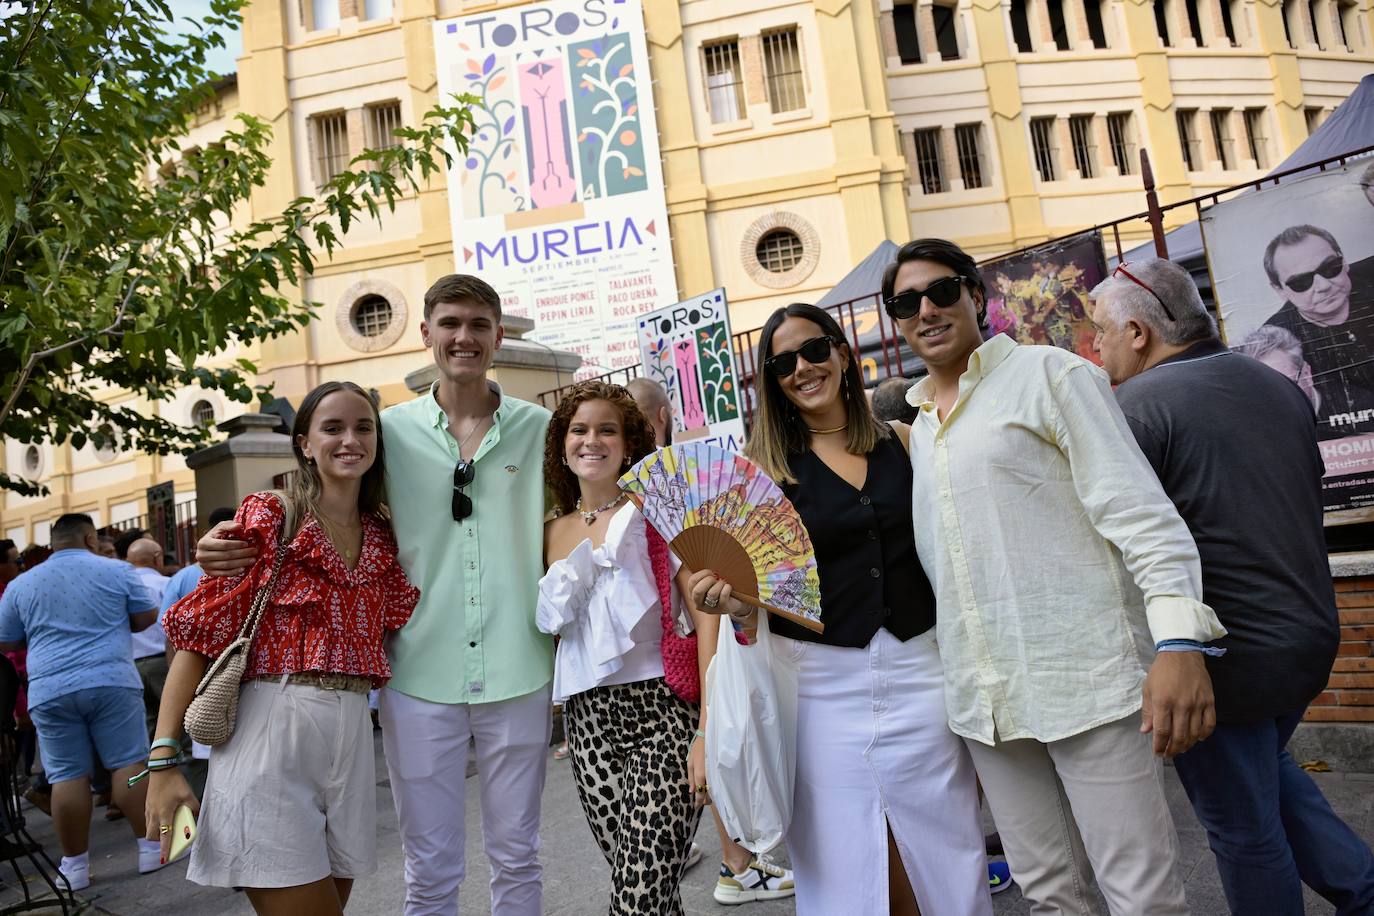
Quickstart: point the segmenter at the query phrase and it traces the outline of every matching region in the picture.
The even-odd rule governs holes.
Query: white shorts
[[[187,878],[199,884],[230,887],[271,888],[308,884],[327,877],[358,878],[376,871],[376,782],[372,731],[366,695],[271,680],[256,680],[243,684],[234,735],[210,757],[206,787]]]

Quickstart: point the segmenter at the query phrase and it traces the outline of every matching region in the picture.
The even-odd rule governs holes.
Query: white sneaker
[[[702,848],[697,843],[693,842],[690,846],[687,856],[684,862],[683,869],[685,871],[696,865],[701,861],[703,854]]]
[[[718,903],[724,905],[737,905],[758,900],[780,899],[793,896],[795,892],[792,871],[773,864],[765,856],[754,859],[742,873],[733,873],[729,867],[723,863],[713,897]]]
[[[138,869],[140,874],[155,872],[167,864],[161,861],[161,841],[149,840],[141,838],[138,841]]]
[[[72,892],[84,890],[90,886],[89,853],[77,857],[71,858],[63,856],[59,866],[60,873],[66,880]]]

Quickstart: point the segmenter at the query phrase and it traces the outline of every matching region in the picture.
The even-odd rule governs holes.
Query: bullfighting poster
[[[455,93],[475,95],[475,126],[466,153],[456,156],[447,176],[456,270],[481,276],[496,288],[507,311],[536,321],[532,339],[583,356],[582,378],[633,365],[638,357],[635,337],[638,315],[677,296],[640,0],[552,0],[434,22],[440,100],[449,105]]]

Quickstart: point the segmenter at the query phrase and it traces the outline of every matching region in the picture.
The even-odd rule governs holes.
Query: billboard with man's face
[[[1202,227],[1225,337],[1230,347],[1249,354],[1291,378],[1312,402],[1326,468],[1324,501],[1327,512],[1374,507],[1374,204],[1364,186],[1371,163],[1366,161],[1288,182],[1218,204],[1203,214]]]

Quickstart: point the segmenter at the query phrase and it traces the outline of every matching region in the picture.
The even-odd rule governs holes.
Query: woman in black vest
[[[797,303],[775,311],[761,330],[755,418],[746,453],[781,486],[807,525],[819,566],[824,635],[774,617],[768,623],[799,666],[797,770],[788,847],[795,873],[797,916],[894,916],[922,911],[940,916],[985,916],[992,913],[974,770],[962,744],[947,728],[940,657],[934,642],[935,600],[915,550],[911,521],[911,472],[905,444],[910,427],[876,421],[865,395],[860,370],[836,321],[823,309]],[[696,606],[728,613],[746,627],[754,625],[753,609],[730,597],[728,585],[704,571],[693,577]]]

